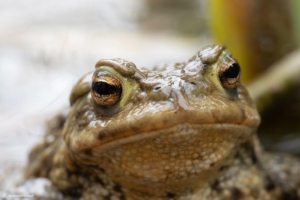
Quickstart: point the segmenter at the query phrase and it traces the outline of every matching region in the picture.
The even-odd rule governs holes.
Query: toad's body
[[[168,66],[162,71],[154,71],[138,70],[133,63],[120,59],[102,60],[97,63],[95,72],[82,78],[72,90],[71,99],[72,108],[66,119],[58,118],[51,125],[43,143],[35,147],[31,154],[27,172],[27,176],[47,177],[66,197],[74,198],[81,197],[88,199],[179,199],[184,200],[203,199],[300,199],[300,162],[295,158],[284,155],[274,155],[263,152],[260,148],[255,135],[260,118],[246,90],[240,83],[240,67],[222,45],[205,47],[186,63],[178,63]],[[54,140],[48,140],[54,136]]]

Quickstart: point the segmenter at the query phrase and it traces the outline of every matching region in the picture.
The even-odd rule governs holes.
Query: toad
[[[186,62],[177,63],[165,66],[164,70],[150,71],[137,68],[134,63],[121,59],[100,60],[96,65],[95,71],[84,76],[74,87],[70,95],[71,109],[66,117],[57,117],[50,124],[43,142],[36,146],[30,154],[26,177],[46,177],[51,181],[53,186],[59,190],[65,198],[128,200],[151,200],[242,199],[300,199],[300,162],[297,158],[283,154],[274,154],[263,151],[256,136],[256,131],[260,121],[259,115],[246,89],[241,83],[241,70],[238,63],[223,45],[213,45],[204,48]]]

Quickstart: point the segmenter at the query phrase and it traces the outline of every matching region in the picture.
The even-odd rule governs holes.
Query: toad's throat
[[[198,187],[201,182],[206,181],[219,169],[227,158],[234,154],[234,151],[243,143],[252,138],[254,129],[240,125],[227,124],[209,125],[199,125],[181,124],[171,128],[143,133],[120,139],[98,146],[92,149],[92,154],[99,157],[99,165],[109,173],[116,181],[125,186],[127,185],[133,188],[138,188],[145,191],[150,189],[157,190],[167,187],[180,188],[184,185],[189,188]]]

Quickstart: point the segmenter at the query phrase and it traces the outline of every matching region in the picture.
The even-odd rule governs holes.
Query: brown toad
[[[179,199],[183,200],[196,199],[295,199],[300,198],[300,161],[288,155],[270,154],[261,150],[255,134],[260,121],[257,111],[244,86],[240,84],[241,73],[238,63],[221,44],[204,48],[185,63],[170,64],[162,71],[139,70],[133,63],[122,59],[100,60],[96,65],[95,71],[84,76],[73,88],[70,98],[72,107],[66,119],[60,117],[49,129],[43,142],[31,151],[26,177],[48,177],[54,185],[66,198],[103,199]],[[53,141],[48,141],[49,136],[54,137]]]

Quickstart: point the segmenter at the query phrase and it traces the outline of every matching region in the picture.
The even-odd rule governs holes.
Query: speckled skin
[[[33,149],[30,155],[26,177],[48,177],[52,182],[54,187],[61,191],[66,198],[101,199],[119,200],[124,199],[166,200],[171,199],[185,200],[206,199],[271,199],[300,199],[300,161],[288,155],[270,154],[262,151],[255,135],[260,118],[245,88],[240,84],[236,84],[233,89],[224,87],[224,83],[219,78],[219,71],[226,63],[224,59],[229,54],[221,44],[204,48],[185,63],[170,64],[162,71],[138,70],[133,63],[120,59],[102,60],[97,63],[95,72],[104,71],[119,80],[122,86],[122,95],[117,104],[108,108],[97,105],[91,94],[92,73],[85,75],[73,88],[70,98],[72,107],[67,117],[60,116],[51,121],[44,141]]]

